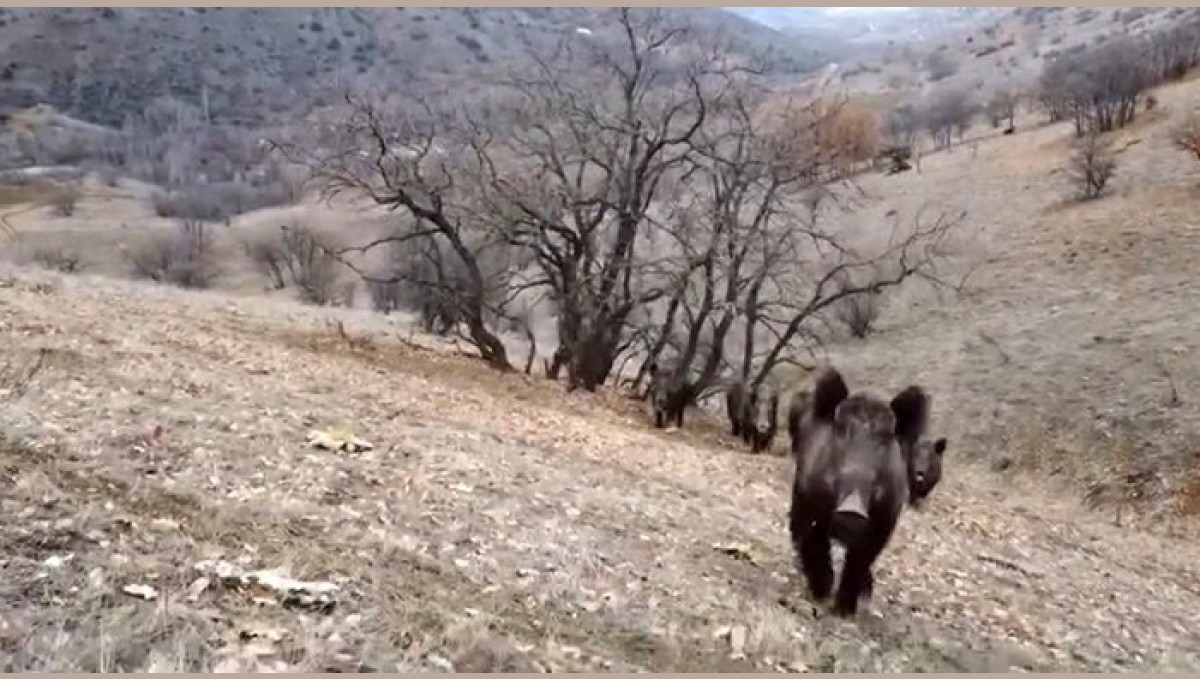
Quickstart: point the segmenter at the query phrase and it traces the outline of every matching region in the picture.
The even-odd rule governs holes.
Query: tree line
[[[688,26],[667,22],[659,11],[616,9],[618,32],[565,36],[554,52],[532,51],[534,67],[480,86],[415,97],[375,92],[346,94],[345,107],[321,122],[307,139],[276,143],[287,157],[306,166],[329,198],[345,194],[395,211],[396,231],[336,254],[386,248],[385,267],[349,263],[374,289],[417,300],[422,314],[449,317],[486,362],[504,371],[514,367],[501,334],[514,329],[532,339],[539,308],[554,326],[559,346],[544,362],[550,378],[564,374],[570,388],[593,390],[619,376],[635,360],[634,388],[658,359],[668,357],[687,374],[692,393],[700,394],[728,375],[756,385],[816,339],[838,305],[867,300],[916,276],[937,280],[934,263],[955,219],[940,216],[878,227],[876,237],[855,239],[822,216],[842,205],[837,188],[869,151],[854,139],[876,131],[841,114],[844,103],[825,97],[782,96],[770,87],[765,69],[722,48],[721,41],[684,41]]]

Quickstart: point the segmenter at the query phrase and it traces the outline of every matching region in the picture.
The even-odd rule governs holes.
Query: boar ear
[[[820,375],[815,384],[810,403],[815,420],[832,423],[838,407],[849,395],[848,389],[844,380],[836,369],[828,368]]]
[[[936,440],[933,445],[934,452],[939,455],[939,456],[943,454],[947,447],[947,439],[943,437]]]
[[[920,386],[911,385],[898,393],[890,402],[891,409],[895,417],[894,434],[901,442],[914,447],[924,432],[927,424],[929,409],[929,398]]]

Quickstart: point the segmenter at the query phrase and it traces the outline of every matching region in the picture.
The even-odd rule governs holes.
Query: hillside
[[[211,8],[5,8],[0,11],[0,108],[23,108],[42,102],[88,122],[119,126],[129,112],[141,112],[153,98],[169,95],[208,109],[213,122],[276,123],[300,117],[334,89],[351,82],[367,83],[375,87],[420,90],[476,79],[498,65],[509,65],[524,58],[524,38],[541,47],[575,34],[578,28],[601,33],[612,29],[611,10],[588,8]],[[722,10],[701,8],[669,11],[670,20],[697,25],[700,37],[724,32],[740,53],[761,52],[785,75],[802,73],[826,61],[819,50]]]
[[[923,43],[964,29],[968,30],[1011,10],[1007,8],[984,7],[834,8],[828,7],[740,7],[728,9],[733,12],[789,34],[799,35],[817,31],[838,37],[845,41],[845,48],[862,48],[885,43]]]
[[[851,91],[870,94],[921,92],[933,87],[957,87],[972,92],[988,93],[1000,86],[1023,88],[1034,82],[1047,59],[1119,36],[1138,35],[1177,23],[1196,14],[1193,8],[1148,7],[1122,8],[1012,7],[954,8],[916,7],[884,12],[821,12],[822,8],[763,8],[738,8],[740,14],[783,32],[819,30],[837,36],[841,46],[838,52],[840,81]],[[942,62],[946,67],[931,70],[930,62]]]
[[[539,359],[530,374],[489,370],[462,343],[421,332],[411,311],[373,312],[367,287],[343,267],[323,270],[332,297],[315,304],[294,274],[289,287],[275,287],[256,246],[306,225],[341,244],[365,243],[396,222],[396,212],[349,198],[327,202],[302,193],[221,219],[172,216],[163,186],[217,188],[208,178],[222,149],[169,133],[143,156],[199,149],[194,164],[166,162],[164,182],[63,165],[5,172],[0,185],[0,546],[0,668],[9,671],[928,671],[1200,671],[1200,322],[1194,313],[1200,245],[1200,162],[1173,144],[1175,125],[1200,109],[1200,79],[1193,74],[1160,86],[1130,125],[1105,134],[1118,164],[1110,186],[1096,200],[1075,200],[1067,166],[1073,129],[1021,110],[1012,135],[977,123],[946,150],[925,153],[910,172],[862,172],[816,215],[852,249],[897,237],[890,225],[962,214],[948,239],[931,244],[944,289],[913,279],[877,298],[882,312],[866,337],[818,334],[816,361],[837,366],[852,384],[891,393],[915,381],[933,396],[932,434],[949,438],[944,479],[926,505],[903,513],[896,535],[875,566],[875,596],[854,619],[841,619],[807,599],[787,536],[786,513],[793,468],[781,433],[771,454],[753,455],[731,438],[717,398],[690,411],[683,429],[653,429],[647,406],[608,386],[590,394],[544,378]],[[129,255],[203,219],[216,265],[203,292],[151,281]],[[439,24],[452,35],[472,21],[464,10],[283,10],[308,38],[368,17],[375,36]],[[1089,41],[1125,20],[1104,11],[1082,23],[1077,9],[1000,10],[991,46],[1020,30]],[[148,26],[203,26],[234,11],[209,9],[183,21],[178,10],[73,10],[62,15]],[[602,11],[494,10],[486,21],[525,21],[584,39]],[[5,116],[8,129],[98,134],[94,124],[40,107]],[[319,89],[287,98],[281,72],[265,57],[251,66],[286,121],[320,99]],[[490,55],[469,68],[486,70],[512,43],[479,39],[480,49],[456,41],[440,44]],[[941,82],[996,81],[992,54]],[[947,41],[946,52],[984,49],[971,11],[953,13],[973,41]],[[496,325],[516,365],[529,349],[522,334]],[[553,348],[554,325],[537,327],[540,359]],[[474,77],[450,59],[429,78]],[[247,28],[230,20],[221,30],[255,46]],[[156,49],[173,51],[185,72],[185,46],[162,39]],[[1160,8],[1127,23],[1166,21],[1173,10]],[[874,89],[879,75],[863,72],[846,81]],[[169,246],[150,254],[191,264]],[[735,30],[725,14],[698,14]],[[75,194],[62,188],[87,171]],[[240,175],[220,186],[247,188]]]
[[[921,171],[864,180],[864,221],[913,212],[930,199],[969,210],[971,248],[961,255],[982,265],[968,294],[947,302],[913,291],[889,305],[876,336],[835,349],[831,359],[852,377],[889,390],[916,379],[934,393],[936,429],[952,439],[946,479],[926,509],[905,514],[893,547],[882,556],[872,612],[851,623],[830,618],[801,595],[783,525],[789,470],[786,458],[745,455],[704,419],[682,431],[653,431],[644,412],[615,395],[568,394],[538,378],[501,377],[422,338],[411,344],[403,317],[298,306],[253,291],[193,293],[94,276],[9,268],[0,291],[0,318],[10,365],[48,349],[48,368],[23,398],[5,409],[4,487],[6,597],[1,616],[9,670],[400,669],[991,671],[1193,671],[1199,666],[1196,526],[1159,513],[1148,533],[1120,508],[1133,491],[1150,494],[1196,440],[1199,333],[1184,304],[1199,293],[1190,267],[1200,250],[1194,226],[1197,172],[1167,149],[1164,125],[1150,119],[1122,157],[1123,174],[1111,196],[1087,205],[1063,204],[1059,171],[1067,130],[1054,126],[928,157]],[[136,203],[116,197],[85,200],[74,219],[33,210],[16,222],[27,245],[56,237],[128,240],[137,229],[156,229],[153,215],[119,226]],[[195,569],[216,558],[247,570],[282,567],[294,578],[337,584],[333,611],[298,610],[270,589],[221,587]],[[367,451],[326,451],[305,444],[311,430],[346,429],[375,446]],[[1190,82],[1159,92],[1166,113],[1196,106],[1200,89]],[[1099,513],[1071,498],[1091,479]],[[1124,468],[1129,487],[1101,484]],[[1160,364],[1178,387],[1174,403]]]

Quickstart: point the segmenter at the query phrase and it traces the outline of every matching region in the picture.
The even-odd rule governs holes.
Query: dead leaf
[[[200,596],[207,590],[211,583],[209,577],[200,577],[191,583],[188,589],[187,601],[193,603],[199,600]]]
[[[239,637],[243,640],[264,640],[272,642],[277,642],[281,641],[289,635],[286,629],[271,627],[250,626],[244,628],[239,631]]]
[[[48,558],[43,562],[44,566],[51,569],[59,569],[74,558],[74,554],[68,554],[65,556],[61,556],[55,555]]]
[[[126,594],[140,598],[147,601],[152,601],[158,598],[158,592],[152,587],[142,584],[133,584],[124,586],[122,591]]]
[[[164,518],[159,518],[152,521],[149,526],[150,530],[157,532],[171,532],[176,531],[180,528],[178,522]]]
[[[341,589],[334,583],[318,581],[303,581],[292,579],[279,569],[270,569],[247,572],[240,567],[223,560],[199,562],[193,567],[202,574],[215,575],[226,586],[245,590],[254,603],[262,605],[282,605],[309,608],[327,609],[335,605],[334,594]]]
[[[333,451],[348,452],[360,452],[373,450],[373,444],[358,437],[346,430],[335,429],[325,431],[317,430],[310,431],[307,437],[308,445],[315,448]]]

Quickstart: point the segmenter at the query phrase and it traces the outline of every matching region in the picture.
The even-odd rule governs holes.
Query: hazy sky
[[[907,7],[832,7],[827,9],[832,13],[855,12],[876,11],[894,11],[908,9]]]

